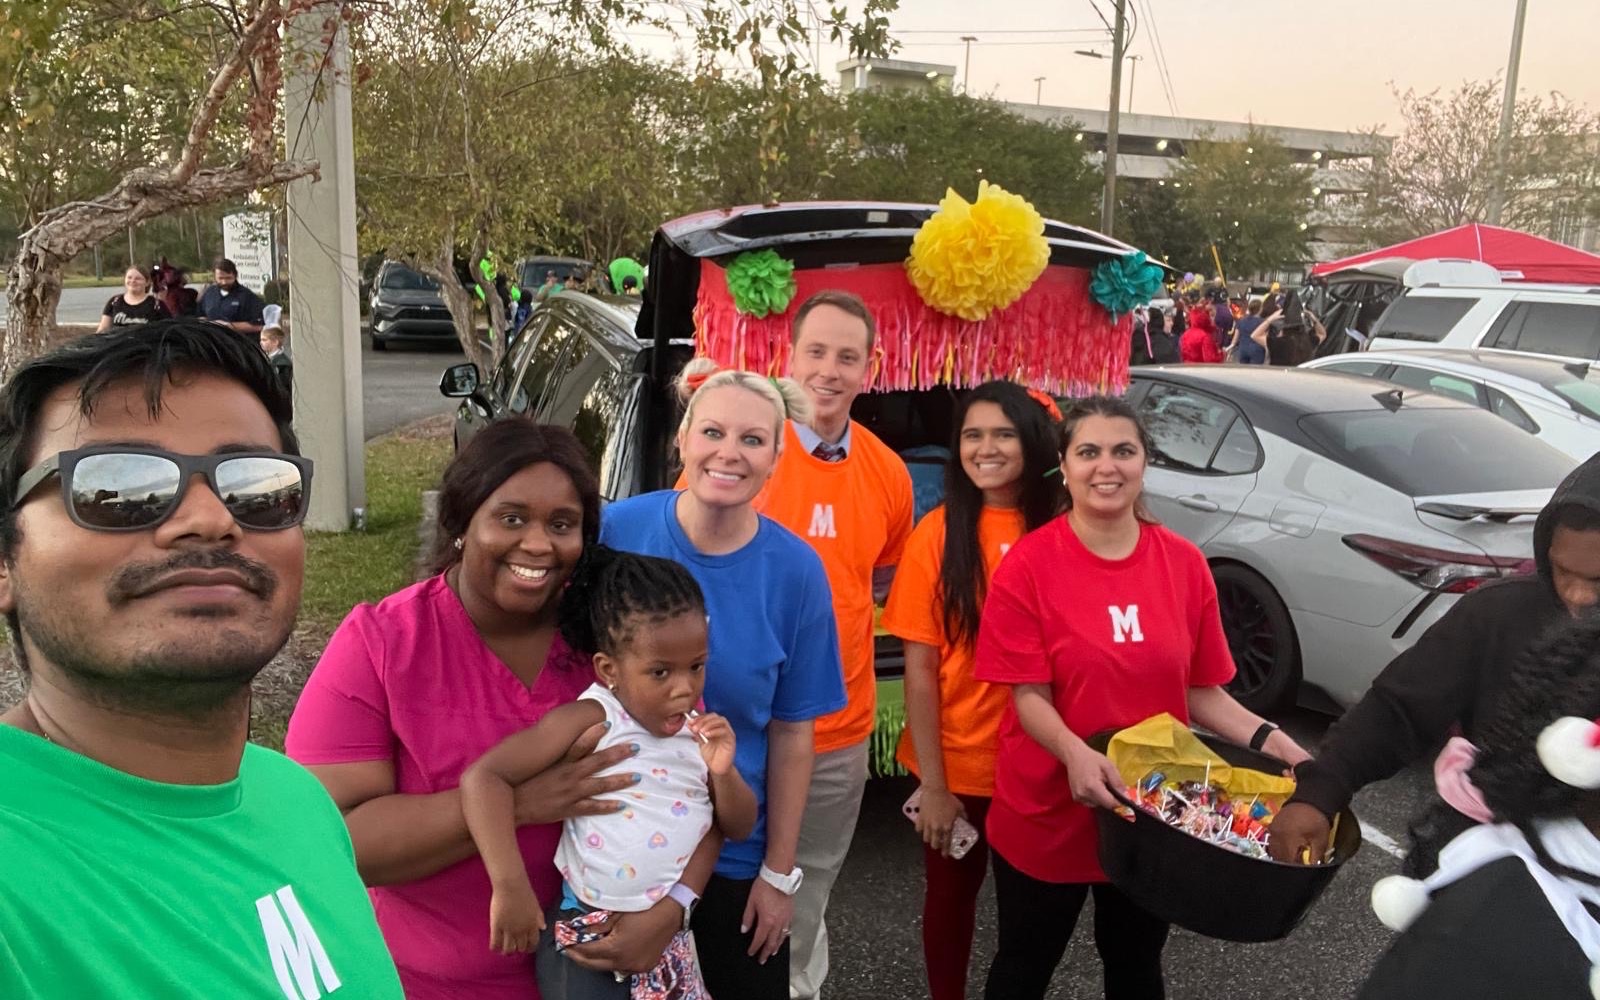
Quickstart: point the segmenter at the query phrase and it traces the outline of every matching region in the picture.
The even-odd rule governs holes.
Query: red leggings
[[[986,839],[981,839],[960,861],[952,859],[924,845],[926,892],[923,916],[923,945],[931,1000],[965,1000],[970,956],[974,934],[977,898],[986,874],[989,852]],[[957,795],[965,810],[967,821],[981,832],[985,830],[985,818],[992,799],[985,797]]]

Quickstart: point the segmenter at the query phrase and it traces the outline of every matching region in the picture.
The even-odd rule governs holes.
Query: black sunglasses
[[[71,520],[82,528],[98,531],[140,531],[160,525],[180,505],[193,475],[201,474],[241,527],[261,531],[285,530],[303,522],[308,505],[313,463],[309,459],[272,452],[240,452],[189,456],[154,448],[103,445],[63,451],[33,467],[19,479],[13,510],[50,476],[60,475],[63,501]]]

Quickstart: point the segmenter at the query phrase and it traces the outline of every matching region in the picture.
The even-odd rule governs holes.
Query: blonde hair
[[[679,429],[680,436],[688,433],[697,401],[705,391],[730,386],[739,387],[761,398],[773,408],[775,416],[774,427],[776,446],[781,449],[783,438],[783,423],[786,418],[808,424],[812,414],[812,404],[799,384],[790,378],[766,378],[752,372],[722,368],[713,359],[701,356],[691,359],[675,381],[675,389],[686,408]]]

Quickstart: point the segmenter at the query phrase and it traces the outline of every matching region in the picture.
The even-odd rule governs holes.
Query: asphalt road
[[[370,439],[417,419],[456,411],[457,402],[440,395],[437,385],[445,368],[465,360],[460,348],[446,347],[441,348],[391,344],[386,351],[373,352],[367,338],[363,337],[362,356],[364,438]]]
[[[1301,926],[1285,941],[1254,945],[1220,942],[1175,929],[1164,954],[1169,999],[1182,1000],[1348,1000],[1392,937],[1369,910],[1368,895],[1375,880],[1398,871],[1398,859],[1375,842],[1372,832],[1403,842],[1407,821],[1424,804],[1430,783],[1426,772],[1416,768],[1359,795],[1354,806],[1369,837],[1355,858],[1344,867]],[[909,1000],[926,997],[921,948],[922,865],[920,845],[899,807],[916,785],[910,778],[870,781],[850,854],[834,892],[828,918],[832,972],[822,994],[828,1000]],[[1099,960],[1093,948],[1091,902],[1080,918],[1073,942],[1057,973],[1050,997],[1087,999],[1102,997]],[[979,998],[995,946],[996,921],[991,880],[982,891],[968,996]],[[1313,750],[1331,720],[1303,711],[1278,719],[1302,744]]]
[[[459,349],[393,345],[385,352],[372,352],[368,338],[363,336],[362,350],[364,438],[369,439],[421,418],[454,412],[455,404],[438,393],[439,378],[445,368],[464,359]],[[56,320],[61,323],[96,323],[106,301],[120,290],[119,286],[63,289]],[[6,310],[4,297],[0,295],[0,322],[4,321]]]

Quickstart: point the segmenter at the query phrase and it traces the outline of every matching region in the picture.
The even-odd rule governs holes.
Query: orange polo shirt
[[[946,508],[942,505],[927,513],[914,530],[899,564],[881,625],[900,639],[938,648],[939,729],[946,784],[951,792],[972,796],[993,797],[1001,717],[1012,696],[1008,686],[991,684],[974,678],[974,641],[952,645],[945,632],[942,580],[942,566],[946,533]],[[978,538],[986,586],[1003,556],[1026,531],[1022,511],[985,506],[978,516]],[[903,731],[896,758],[920,779],[921,775],[910,726]]]
[[[785,444],[771,479],[753,503],[757,510],[799,535],[820,554],[830,584],[840,640],[848,704],[843,710],[816,720],[815,745],[819,753],[852,746],[869,738],[875,725],[876,683],[874,672],[872,574],[876,567],[897,565],[912,528],[914,504],[911,478],[903,460],[865,427],[851,421],[848,454],[840,462],[825,462],[806,452],[790,422],[785,424]]]

